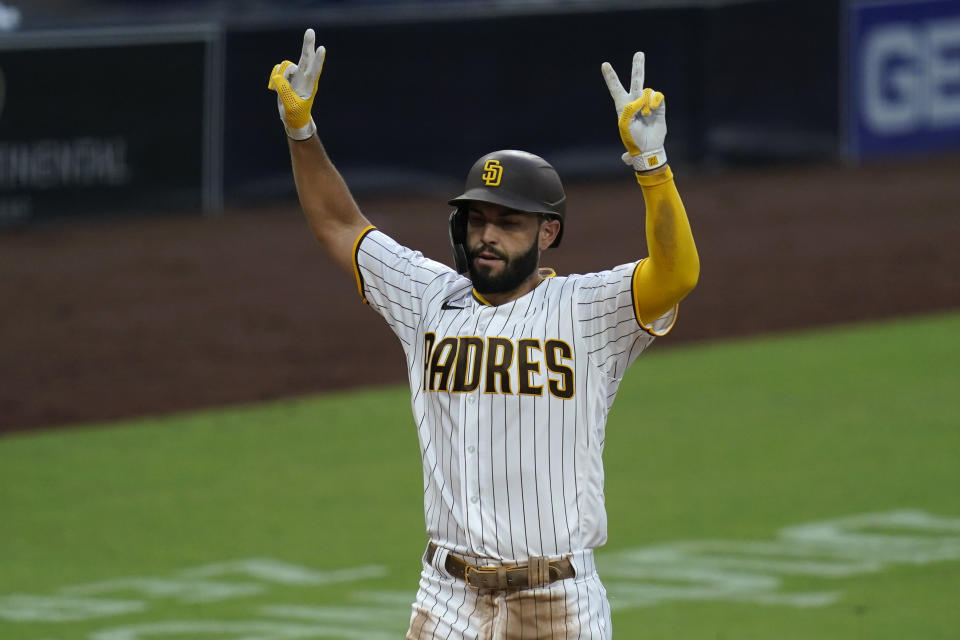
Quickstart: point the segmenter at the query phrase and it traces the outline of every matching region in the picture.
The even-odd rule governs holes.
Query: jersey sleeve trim
[[[358,254],[360,245],[363,239],[372,231],[377,228],[373,225],[369,225],[359,234],[353,245],[353,262],[354,272],[359,294],[363,303],[368,303],[364,293],[363,278],[360,271]]]
[[[645,324],[640,315],[637,303],[636,292],[636,279],[641,266],[648,258],[644,258],[638,262],[634,269],[631,279],[630,292],[635,317],[640,327],[651,336],[658,337],[662,337],[668,334],[672,329],[675,324],[678,313],[678,305],[676,305],[667,313],[672,315],[670,323],[666,328],[659,331],[654,329],[654,324],[660,319],[655,319],[651,324]]]

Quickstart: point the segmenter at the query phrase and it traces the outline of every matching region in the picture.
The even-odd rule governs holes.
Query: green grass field
[[[643,355],[627,376],[607,426],[606,453],[609,543],[598,555],[614,611],[615,637],[689,639],[947,639],[960,634],[960,313],[658,351]],[[276,640],[291,638],[400,638],[405,631],[424,544],[420,461],[406,388],[388,388],[0,438],[0,638],[7,640],[151,640],[155,639]]]

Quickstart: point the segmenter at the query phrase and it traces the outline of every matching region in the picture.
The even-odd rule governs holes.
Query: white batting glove
[[[667,129],[665,121],[665,102],[663,94],[643,87],[644,79],[645,57],[643,52],[635,52],[633,59],[630,92],[625,91],[610,63],[604,62],[601,67],[602,73],[614,102],[619,119],[618,126],[621,138],[627,150],[622,157],[623,161],[637,171],[651,170],[661,166],[667,162],[663,145]]]
[[[268,89],[276,91],[279,114],[289,137],[296,140],[307,140],[317,131],[311,115],[311,111],[325,57],[325,47],[321,46],[315,49],[315,33],[313,29],[307,29],[304,35],[302,51],[298,64],[285,60],[273,68],[268,83]]]

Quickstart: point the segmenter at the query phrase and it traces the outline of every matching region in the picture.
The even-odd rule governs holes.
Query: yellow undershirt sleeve
[[[641,185],[646,206],[646,235],[650,256],[640,262],[633,276],[634,308],[639,324],[649,331],[651,324],[673,308],[695,287],[699,277],[699,259],[688,219],[669,166],[666,171],[658,174],[646,175],[636,174],[637,181]]]

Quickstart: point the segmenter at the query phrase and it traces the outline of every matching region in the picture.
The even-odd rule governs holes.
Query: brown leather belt
[[[575,577],[576,573],[569,556],[553,561],[543,557],[531,557],[529,563],[512,566],[480,566],[471,564],[456,556],[448,553],[443,566],[449,574],[463,581],[472,588],[495,590],[524,589],[542,586],[564,579]],[[427,547],[426,562],[431,565],[439,547],[431,541]]]

